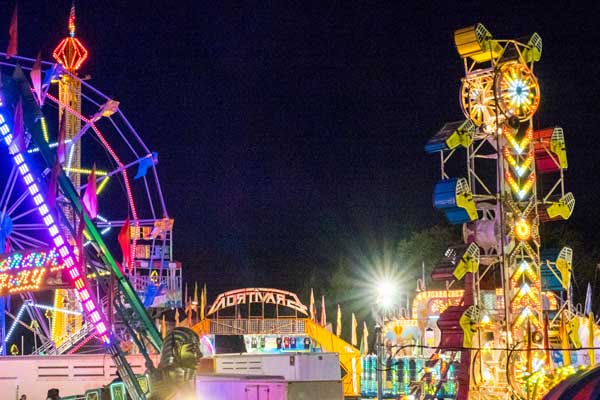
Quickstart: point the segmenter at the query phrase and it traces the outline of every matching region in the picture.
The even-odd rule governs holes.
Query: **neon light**
[[[53,56],[54,59],[68,70],[75,71],[79,69],[82,64],[88,57],[88,51],[79,40],[78,38],[72,37],[67,37],[61,41],[54,51]]]
[[[63,269],[65,264],[60,262],[58,255],[55,249],[50,249],[48,250],[38,250],[23,252],[17,252],[6,254],[0,256],[0,272],[4,272],[14,270],[18,270],[30,268],[54,268]]]
[[[14,286],[9,289],[10,294],[16,291],[33,290],[40,285],[47,269],[43,268],[38,269],[20,271],[17,277],[9,281],[9,276],[4,277],[0,273],[0,288]],[[69,273],[76,268],[73,259],[73,254],[67,247],[63,236],[59,233],[56,237],[61,237],[64,243],[58,251],[64,260],[66,265],[69,265]],[[0,126],[0,130],[3,134],[5,143],[8,145],[14,160],[20,153],[19,149],[12,142],[13,139],[8,128],[2,129],[8,125],[4,124]],[[43,196],[39,192],[32,198],[41,215],[43,215],[40,209],[44,202]],[[53,222],[52,214],[47,214],[44,219],[49,231],[56,226]],[[80,276],[74,283],[79,293],[86,287]],[[31,176],[28,172],[28,168],[21,168],[26,163],[23,163],[19,168],[21,176],[25,182],[27,176]],[[100,332],[96,322],[96,329],[105,343],[110,343],[110,340],[106,334],[102,335],[106,331]],[[101,319],[98,312],[98,308],[96,304],[92,302],[93,306],[89,313],[96,313],[99,322]],[[5,121],[4,115],[0,112],[0,118]],[[31,181],[27,185],[31,185]],[[125,178],[127,173],[124,173]]]
[[[27,185],[31,185],[33,183],[33,179],[31,175],[32,174],[27,174],[24,176],[24,180]]]
[[[23,303],[16,316],[10,328],[5,337],[5,341],[0,346],[0,353],[1,353],[12,336],[13,333],[18,323],[21,319],[25,310],[27,303]]]
[[[98,323],[96,322],[100,321],[100,316],[98,312],[99,311],[95,311],[91,313],[90,316],[93,323]]]
[[[30,153],[35,153],[40,151],[39,147],[34,147],[27,150],[27,153],[32,154]],[[58,142],[53,142],[55,143],[49,143],[48,146],[50,148],[55,148],[58,146]],[[64,143],[67,144],[71,142],[73,140],[69,139],[65,139]]]
[[[521,241],[526,241],[530,239],[531,237],[531,227],[529,223],[523,218],[521,218],[516,221],[514,229],[516,238]]]
[[[91,169],[80,168],[70,167],[65,167],[64,170],[68,172],[71,172],[83,174],[87,174],[87,175],[91,174]],[[95,174],[98,176],[104,176],[108,175],[108,172],[101,170],[96,170]]]
[[[41,117],[40,120],[42,130],[44,139],[47,144],[49,141],[49,137],[47,125],[45,118],[46,117]]]
[[[107,141],[100,130],[96,126],[93,121],[87,118],[67,104],[60,102],[60,100],[48,93],[47,96],[50,100],[61,106],[70,113],[78,117],[82,121],[89,125],[94,131],[105,148],[113,158],[117,164],[118,168],[122,169],[122,173],[129,204],[134,222],[134,226],[138,226],[138,216],[136,207],[133,198],[130,182],[124,165],[112,147]],[[137,238],[134,237],[132,241],[131,252],[132,256],[136,254]]]
[[[36,303],[32,303],[31,306],[42,309],[51,311],[58,312],[65,314],[77,315],[81,315],[82,313],[78,311],[66,309],[58,308],[51,306],[44,305]]]
[[[39,191],[38,186],[34,183],[29,186],[28,189],[31,195],[34,195],[38,193]]]
[[[96,194],[100,194],[103,190],[107,184],[110,178],[111,177],[107,176],[105,178],[100,181],[100,183],[97,188],[96,193]]]

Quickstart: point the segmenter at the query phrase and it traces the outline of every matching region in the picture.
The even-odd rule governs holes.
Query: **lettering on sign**
[[[243,289],[239,289],[226,292],[219,295],[211,306],[207,314],[210,315],[223,309],[240,305],[253,303],[272,304],[289,308],[306,315],[308,309],[299,299],[295,293],[277,289],[265,288],[247,288]]]
[[[0,256],[0,295],[17,293],[27,291],[34,291],[42,289],[44,278],[49,272],[54,272],[65,268],[65,264],[55,249],[38,249],[22,252],[15,252]]]

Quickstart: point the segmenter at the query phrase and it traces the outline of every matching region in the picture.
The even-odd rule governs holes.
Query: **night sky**
[[[378,252],[417,230],[441,221],[431,204],[432,187],[439,176],[439,159],[425,154],[422,146],[446,122],[462,119],[458,98],[463,65],[454,48],[452,31],[481,21],[497,38],[517,38],[537,31],[543,39],[543,58],[535,67],[542,91],[541,105],[534,119],[537,128],[559,124],[565,129],[569,159],[567,188],[575,193],[578,205],[568,227],[582,232],[591,245],[597,243],[600,199],[598,141],[600,118],[598,55],[600,6],[517,3],[484,8],[477,2],[455,6],[402,2],[263,2],[241,5],[230,2],[177,1],[78,1],[78,36],[90,50],[90,58],[82,72],[92,74],[92,84],[115,98],[150,148],[159,153],[159,171],[171,216],[175,218],[175,256],[183,262],[188,281],[208,282],[211,297],[223,289],[255,285],[297,289],[309,275],[325,281],[339,259],[360,252]],[[20,55],[34,57],[39,49],[47,60],[51,50],[65,34],[70,0],[22,1],[19,19]],[[2,1],[0,45],[4,50],[13,2]]]

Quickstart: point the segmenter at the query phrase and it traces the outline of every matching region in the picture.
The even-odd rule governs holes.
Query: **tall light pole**
[[[377,297],[373,308],[373,312],[375,320],[375,344],[377,361],[376,366],[377,400],[383,400],[383,377],[384,355],[383,328],[386,322],[395,308],[399,303],[397,296],[397,286],[390,280],[383,280],[377,284]]]

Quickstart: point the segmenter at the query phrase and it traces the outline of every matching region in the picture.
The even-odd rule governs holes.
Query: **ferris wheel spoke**
[[[18,239],[11,235],[10,242],[18,250],[23,250],[26,246]]]
[[[15,221],[28,215],[32,213],[37,211],[37,209],[35,208],[33,208],[13,217],[11,217],[13,221]]]
[[[8,213],[9,215],[13,213],[20,205],[24,200],[28,198],[29,191],[24,191],[22,195],[12,204],[8,211]]]
[[[41,223],[33,223],[29,224],[16,224],[13,226],[13,230],[16,231],[29,231],[33,230],[38,231],[46,231],[47,228],[45,224]]]
[[[2,205],[2,214],[5,215],[9,200],[14,189],[15,184],[17,179],[17,167],[13,166],[9,175],[9,178],[6,185],[1,197],[0,201],[0,205]],[[10,210],[9,213],[10,215]]]
[[[21,241],[32,246],[33,247],[37,246],[41,247],[45,247],[49,245],[47,243],[18,231],[13,231],[12,234],[19,237]],[[13,238],[14,240],[14,235]]]

